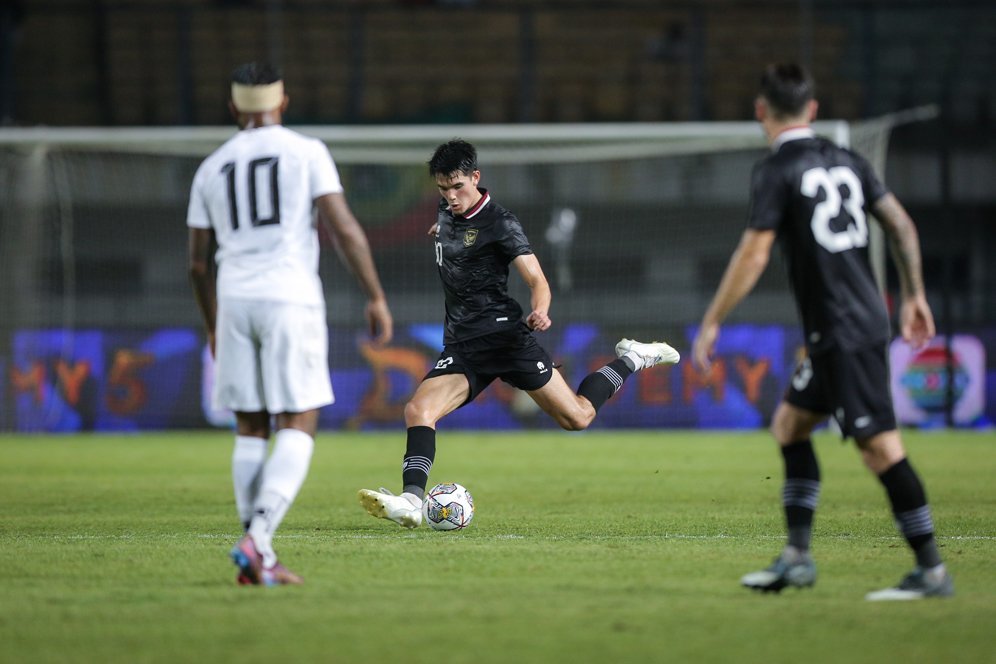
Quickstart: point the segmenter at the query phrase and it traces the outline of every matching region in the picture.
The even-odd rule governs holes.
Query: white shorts
[[[299,413],[314,409],[334,402],[328,363],[328,334],[324,306],[309,306],[271,301],[229,299],[219,301],[216,325],[216,355],[213,406],[239,412]]]

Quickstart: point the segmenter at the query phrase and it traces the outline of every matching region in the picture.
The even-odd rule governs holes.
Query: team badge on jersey
[[[468,229],[465,234],[463,239],[463,243],[465,247],[469,247],[473,245],[477,239],[478,233],[478,229]]]

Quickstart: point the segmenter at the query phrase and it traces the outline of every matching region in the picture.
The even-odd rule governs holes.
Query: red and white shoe
[[[240,570],[239,583],[243,585],[255,585],[261,582],[263,567],[262,557],[257,550],[254,542],[250,536],[246,533],[230,551],[230,556],[233,562]],[[242,582],[245,576],[246,583]]]
[[[262,584],[267,586],[280,585],[299,585],[303,583],[303,579],[299,576],[289,570],[278,561],[272,568],[264,568],[262,571],[261,580]]]

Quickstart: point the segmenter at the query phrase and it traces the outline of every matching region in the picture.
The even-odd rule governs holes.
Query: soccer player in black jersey
[[[615,347],[617,359],[585,377],[575,394],[555,367],[550,356],[537,342],[533,333],[550,329],[551,289],[517,217],[493,200],[489,191],[479,186],[481,175],[474,146],[458,138],[438,146],[428,164],[442,199],[430,234],[434,239],[434,256],[445,294],[444,348],[432,370],[427,374],[406,406],[407,445],[402,474],[403,493],[397,497],[385,489],[359,491],[360,502],[370,514],[413,528],[421,524],[421,507],[436,448],[436,422],[472,400],[497,378],[527,392],[533,400],[565,430],[582,430],[592,422],[598,410],[633,372],[661,364],[677,363],[680,355],[664,342],[642,343],[623,338]],[[531,291],[530,312],[523,318],[522,306],[507,294],[510,267],[514,267]]]
[[[820,491],[820,471],[811,440],[812,429],[833,415],[845,437],[854,438],[865,465],[878,477],[886,491],[896,523],[915,554],[916,568],[895,587],[867,594],[869,600],[910,599],[953,595],[952,579],[941,560],[923,484],[906,457],[892,407],[887,362],[889,323],[884,301],[875,283],[868,256],[868,212],[874,215],[888,236],[901,283],[901,335],[916,348],[925,345],[934,334],[934,322],[924,291],[918,235],[910,217],[861,156],[814,135],[810,125],[818,109],[809,75],[797,65],[770,65],[764,72],[755,110],[771,146],[771,153],[757,163],[752,177],[749,221],[693,343],[693,363],[707,371],[723,319],[749,293],[766,267],[774,241],[780,242],[802,322],[808,356],[799,364],[770,427],[784,458],[785,480],[781,497],[787,524],[787,544],[771,567],[742,577],[742,585],[759,590],[776,592],[787,586],[812,586],[817,573],[809,551],[813,517]]]

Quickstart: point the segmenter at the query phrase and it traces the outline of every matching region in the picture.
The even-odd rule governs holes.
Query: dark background
[[[267,59],[283,67],[291,102],[288,125],[447,125],[751,121],[759,73],[769,61],[799,60],[815,73],[822,117],[858,123],[926,105],[930,119],[900,124],[888,132],[884,179],[911,211],[920,229],[928,291],[941,332],[996,338],[996,192],[996,5],[979,1],[689,1],[463,0],[188,0],[184,1],[8,0],[0,6],[0,124],[12,128],[231,126],[226,106],[230,69],[246,60]],[[0,276],[1,330],[51,326],[124,328],[199,324],[186,282],[183,206],[197,156],[157,164],[160,156],[62,152],[40,178],[56,191],[40,211],[18,202],[26,154],[1,146],[13,167],[0,159]],[[574,279],[569,293],[554,283],[556,312],[565,320],[649,326],[663,319],[672,331],[695,323],[703,310],[742,227],[750,159],[734,155],[706,162],[692,157],[646,164],[654,174],[643,188],[667,187],[685,177],[691,190],[732,180],[729,196],[578,204],[581,224],[571,257]],[[405,323],[437,320],[441,312],[434,276],[413,243],[419,215],[433,189],[418,170],[341,165],[348,196],[368,230],[396,315]],[[553,206],[576,203],[518,190],[523,169],[489,168],[484,181],[499,185],[500,200],[519,214],[554,280],[553,250],[542,240]],[[738,316],[751,322],[792,324],[795,315],[776,266]],[[330,319],[354,321],[358,299],[333,288]],[[525,168],[532,182],[557,182],[569,168]],[[347,278],[332,260],[322,264],[325,283]],[[996,349],[986,340],[991,388]]]

